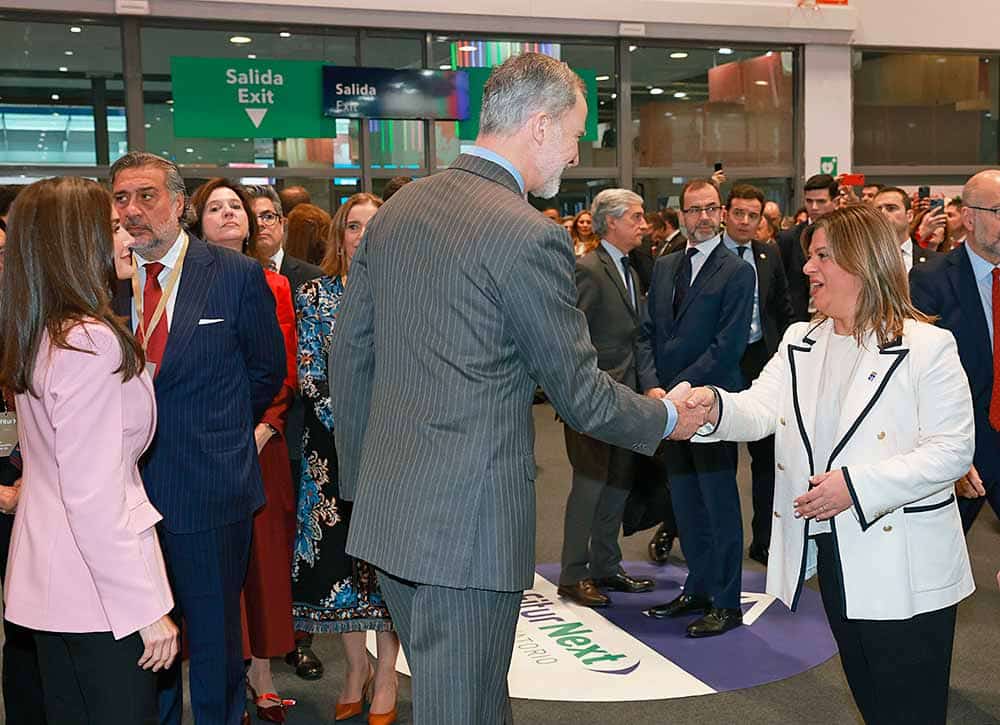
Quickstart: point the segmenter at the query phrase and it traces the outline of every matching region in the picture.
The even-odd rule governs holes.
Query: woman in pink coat
[[[110,306],[112,284],[131,275],[130,253],[112,231],[110,195],[95,182],[69,177],[39,181],[20,193],[10,215],[0,319],[0,384],[16,392],[19,438],[25,464],[5,586],[5,615],[9,620],[32,630],[37,645],[47,720],[62,725],[91,723],[132,725],[157,721],[154,672],[168,666],[177,654],[177,629],[167,614],[174,606],[154,525],[162,518],[148,500],[136,464],[150,442],[155,426],[155,400],[142,349]]]

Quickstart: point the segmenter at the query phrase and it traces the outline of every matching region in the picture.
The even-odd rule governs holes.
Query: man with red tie
[[[967,532],[987,499],[996,514],[1000,515],[1000,411],[1000,170],[994,169],[978,173],[969,180],[963,190],[962,223],[967,234],[966,243],[921,265],[914,266],[910,276],[912,301],[922,312],[939,317],[937,324],[950,330],[956,339],[960,357],[971,387],[975,417],[976,439],[974,463],[968,474],[957,482],[956,489],[964,528]]]
[[[111,168],[113,199],[123,226],[134,239],[135,277],[118,290],[114,307],[119,314],[130,317],[154,379],[158,418],[157,433],[140,467],[149,498],[162,515],[160,538],[179,615],[185,627],[190,654],[190,700],[195,722],[214,725],[237,725],[244,712],[240,595],[247,569],[253,514],[265,501],[253,430],[283,382],[286,371],[283,341],[275,313],[275,303],[258,262],[217,245],[209,245],[183,229],[187,201],[183,181],[175,164],[149,153],[131,152],[117,161]],[[180,659],[161,682],[160,723],[180,725],[182,709]]]

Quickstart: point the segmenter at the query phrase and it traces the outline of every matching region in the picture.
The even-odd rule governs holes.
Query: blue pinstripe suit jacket
[[[377,212],[354,259],[331,345],[330,382],[342,495],[354,501],[347,551],[405,580],[451,587],[513,592],[531,585],[534,565],[535,507],[532,399],[537,381],[567,424],[594,437],[651,455],[663,436],[667,413],[662,403],[636,394],[599,370],[583,314],[577,309],[572,248],[565,231],[538,213],[523,198],[513,177],[498,164],[463,154],[450,169],[405,186]]]
[[[190,533],[216,528],[248,517],[265,502],[252,430],[279,389],[285,374],[284,346],[275,311],[275,303],[260,265],[249,258],[190,236],[189,247],[178,289],[164,358],[154,383],[158,415],[157,433],[140,466],[150,500],[163,516],[162,525],[171,533]],[[131,286],[120,285],[114,304],[119,315],[131,316]],[[198,324],[210,320],[223,320],[210,324]]]

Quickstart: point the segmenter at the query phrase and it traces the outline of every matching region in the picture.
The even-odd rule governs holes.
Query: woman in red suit
[[[282,656],[295,648],[291,608],[291,560],[296,522],[294,492],[290,475],[289,456],[283,430],[296,387],[296,322],[288,280],[274,271],[265,269],[265,277],[275,297],[278,321],[283,334],[287,366],[287,374],[282,388],[254,430],[267,503],[255,514],[249,566],[244,589],[244,650],[252,655],[247,680],[260,719],[272,722],[284,722],[286,709],[295,701],[282,699],[276,694],[271,673],[270,658]],[[257,227],[250,199],[241,186],[218,177],[199,187],[191,197],[197,220],[191,231],[206,241],[254,256],[254,241]]]

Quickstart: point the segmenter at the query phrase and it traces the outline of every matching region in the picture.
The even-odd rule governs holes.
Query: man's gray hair
[[[591,213],[594,233],[599,237],[604,237],[607,232],[609,218],[620,219],[628,210],[631,205],[636,204],[643,205],[642,197],[628,189],[620,188],[602,190],[595,198],[592,204]]]
[[[280,197],[272,185],[248,185],[243,187],[251,199],[263,198],[271,201],[277,214],[281,216],[284,216]]]
[[[166,187],[172,198],[176,199],[178,195],[185,199],[184,210],[179,221],[185,226],[191,225],[196,217],[190,206],[183,178],[176,164],[169,160],[149,152],[139,151],[132,151],[119,158],[110,168],[110,179],[113,187],[116,176],[125,169],[146,167],[150,166],[164,170],[166,179]]]
[[[586,87],[578,75],[570,69],[568,65],[549,56],[537,53],[524,53],[512,57],[493,70],[484,87],[480,120],[480,132],[485,135],[511,135],[521,128],[530,116],[542,111],[558,118],[574,107],[578,93],[586,97]]]

